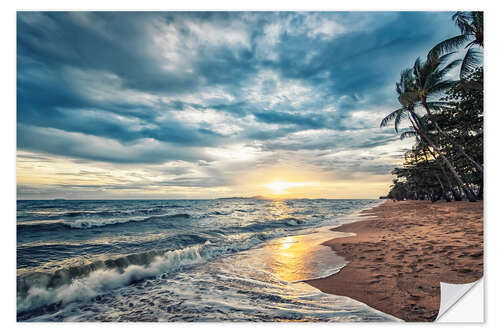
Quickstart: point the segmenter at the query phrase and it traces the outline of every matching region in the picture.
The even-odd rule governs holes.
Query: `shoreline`
[[[402,201],[398,202],[386,201],[382,204],[361,211],[360,215],[372,215],[360,221],[349,223],[333,228],[332,231],[355,233],[355,235],[328,240],[322,244],[330,247],[336,255],[344,256],[348,263],[339,272],[328,277],[303,281],[325,293],[349,297],[364,303],[373,308],[406,321],[434,321],[439,311],[440,301],[440,282],[455,283],[471,283],[483,276],[483,202],[472,203],[463,201],[453,202]]]

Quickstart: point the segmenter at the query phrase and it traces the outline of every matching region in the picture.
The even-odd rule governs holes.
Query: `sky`
[[[412,140],[401,141],[392,127],[380,129],[379,124],[383,117],[399,106],[394,88],[401,70],[412,65],[417,57],[423,57],[434,44],[459,33],[447,12],[49,12],[17,12],[17,199],[163,199],[208,198],[259,195],[281,197],[333,198],[376,198],[387,193],[392,180],[391,170],[401,162],[404,151],[412,146]]]

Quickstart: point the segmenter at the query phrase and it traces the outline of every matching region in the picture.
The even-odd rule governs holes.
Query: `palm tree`
[[[467,51],[462,62],[460,73],[460,77],[462,78],[469,74],[480,62],[480,56],[481,52],[476,48],[479,47],[484,48],[483,33],[483,12],[473,11],[475,12],[466,12],[458,11],[451,17],[460,30],[461,34],[450,38],[439,43],[430,50],[429,57],[435,58],[440,56],[441,54],[449,52],[458,48],[465,44]]]
[[[402,119],[407,118],[409,119],[415,132],[434,150],[443,161],[467,196],[470,202],[474,202],[476,199],[472,191],[469,190],[459,174],[451,163],[426,133],[426,126],[415,112],[415,107],[419,101],[419,91],[412,69],[405,69],[401,74],[400,81],[396,85],[396,91],[398,94],[398,99],[402,107],[392,112],[382,120],[380,127],[388,126],[389,122],[394,121],[395,130],[398,131],[398,127]]]
[[[455,147],[465,158],[469,160],[480,173],[483,174],[483,167],[469,155],[465,151],[461,145],[456,143],[444,132],[433,118],[430,109],[436,110],[442,107],[447,103],[439,102],[428,102],[428,98],[442,93],[456,84],[457,82],[446,78],[447,74],[460,63],[460,59],[456,59],[445,65],[446,61],[455,53],[451,52],[438,57],[428,57],[424,63],[419,58],[414,62],[413,73],[418,96],[421,104],[426,110],[428,117],[435,129]]]

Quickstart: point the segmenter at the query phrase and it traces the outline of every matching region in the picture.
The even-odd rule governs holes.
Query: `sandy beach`
[[[362,302],[376,309],[395,316],[406,321],[433,321],[439,312],[440,298],[440,282],[455,283],[470,283],[483,276],[483,203],[457,202],[402,201],[398,202],[387,201],[381,205],[362,212],[373,217],[366,220],[344,225],[333,230],[338,231],[355,233],[355,236],[332,239],[322,244],[331,247],[337,254],[346,258],[349,263],[338,273],[326,278],[306,281],[311,285],[326,293],[347,296]]]

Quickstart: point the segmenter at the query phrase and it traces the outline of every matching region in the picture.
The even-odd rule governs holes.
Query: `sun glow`
[[[297,182],[277,181],[273,181],[273,182],[265,184],[266,187],[275,195],[288,194],[287,190],[291,188],[298,187],[308,186],[313,185],[313,183],[307,182]]]

